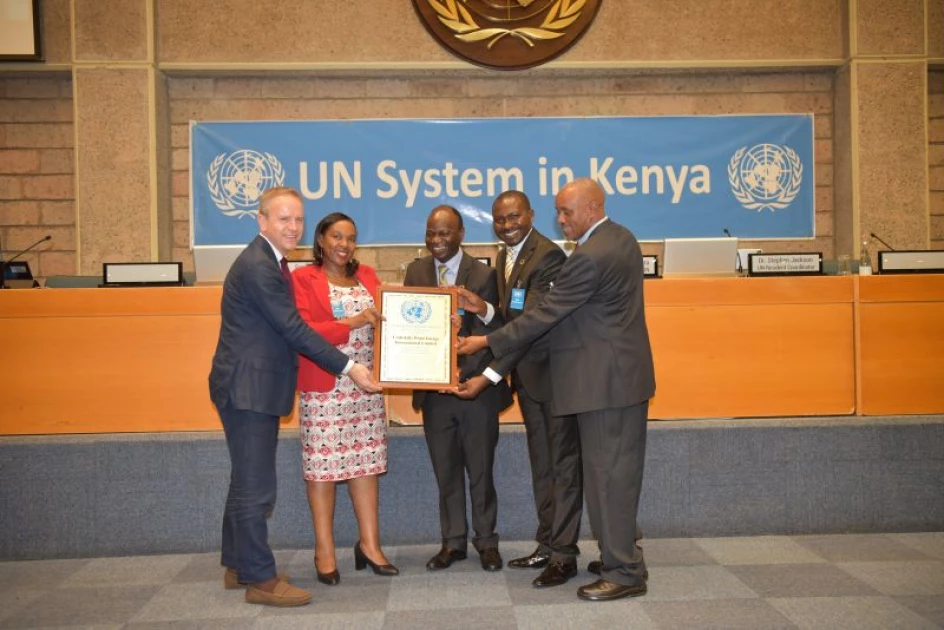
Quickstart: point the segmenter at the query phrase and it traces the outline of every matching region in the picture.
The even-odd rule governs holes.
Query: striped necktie
[[[516,259],[514,252],[511,248],[506,248],[506,258],[504,270],[504,278],[507,284],[509,280],[513,270]]]
[[[438,268],[438,286],[446,286],[448,283],[447,277],[448,269],[447,265],[440,265]]]

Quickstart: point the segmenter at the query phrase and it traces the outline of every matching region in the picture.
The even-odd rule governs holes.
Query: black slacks
[[[540,402],[532,398],[523,383],[518,382],[516,390],[525,425],[531,470],[533,491],[538,520],[538,525],[535,537],[540,552],[551,554],[553,561],[572,561],[579,552],[578,542],[583,502],[579,431],[576,416],[553,416],[549,401]]]
[[[581,442],[586,500],[591,527],[599,542],[603,567],[601,576],[611,582],[632,586],[640,584],[644,581],[645,563],[642,550],[636,543],[637,517],[644,467],[648,405],[646,401],[633,406],[582,413],[577,416]]]
[[[473,545],[479,550],[498,546],[498,536],[495,531],[497,519],[497,496],[494,485],[493,468],[499,432],[497,388],[489,388],[476,399],[468,401],[446,394],[430,393],[426,395],[422,408],[425,437],[439,491],[442,544],[452,549],[466,550],[468,541],[468,524],[466,510],[465,478],[468,474],[472,513]]]

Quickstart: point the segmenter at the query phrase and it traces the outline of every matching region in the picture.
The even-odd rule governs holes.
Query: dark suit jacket
[[[236,259],[225,278],[221,306],[221,328],[209,378],[210,396],[217,408],[230,408],[280,416],[290,413],[293,404],[297,369],[297,353],[303,353],[325,369],[335,374],[341,373],[349,358],[318,335],[300,318],[289,292],[289,284],[282,275],[274,251],[261,235],[256,237]]]
[[[494,269],[463,253],[458,270],[455,284],[464,286],[494,306],[498,304],[497,275]],[[407,268],[403,286],[438,286],[438,281],[433,256],[426,256],[412,262]],[[481,374],[493,359],[491,350],[485,349],[472,355],[459,357],[458,364],[460,374],[459,378],[462,382],[473,376]],[[463,336],[485,335],[498,329],[504,323],[497,309],[495,315],[487,327],[475,314],[465,312],[459,334]],[[414,391],[412,402],[414,409],[420,409],[427,395],[426,391]],[[505,388],[501,396],[503,408],[510,403],[510,392],[505,385],[496,386]]]
[[[496,268],[498,272],[499,310],[506,323],[513,321],[524,312],[534,308],[543,301],[566,258],[563,250],[536,230],[532,230],[522,246],[506,284],[504,270],[507,252],[506,248],[502,248],[497,256]],[[528,346],[524,346],[493,361],[490,367],[499,374],[505,375],[513,367],[512,383],[515,388],[522,384],[533,399],[541,402],[549,400],[551,393],[551,384],[549,358],[549,336],[544,334]],[[511,309],[510,304],[512,292],[516,288],[526,290],[524,309]]]
[[[655,391],[654,370],[644,311],[642,257],[638,243],[632,233],[624,227],[607,220],[596,228],[587,241],[570,256],[561,269],[554,286],[543,302],[488,337],[493,352],[500,357],[535,340],[549,330],[551,373],[553,392],[552,408],[557,416],[635,405],[651,398]]]

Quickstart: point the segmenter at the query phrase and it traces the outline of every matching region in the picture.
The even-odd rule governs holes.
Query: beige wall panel
[[[923,55],[925,51],[925,0],[856,0],[856,34],[857,48],[854,55],[899,55],[910,54]]]
[[[454,56],[442,49],[427,33],[407,0],[375,0],[371,2],[337,2],[325,0],[294,0],[273,5],[252,0],[191,0],[157,0],[161,58],[165,62],[230,62],[234,63],[281,62],[336,63],[393,62],[422,63],[456,61]],[[842,0],[789,0],[760,2],[756,0],[635,0],[631,3],[604,2],[597,18],[587,35],[561,59],[567,61],[630,61],[784,59],[837,59],[843,56]]]
[[[833,206],[835,251],[837,255],[851,255],[857,238],[854,234],[855,228],[855,200],[854,177],[855,157],[853,144],[855,135],[851,118],[855,109],[852,99],[852,73],[848,65],[840,69],[836,74],[834,102],[833,147],[833,167],[834,207]]]
[[[83,147],[78,164],[78,192],[81,273],[100,274],[102,262],[126,261],[142,262],[151,260],[151,213],[148,92],[148,70],[134,70],[76,69],[74,76],[76,92],[78,146]]]
[[[858,102],[859,177],[856,183],[859,192],[860,234],[873,230],[898,249],[920,249],[928,246],[927,121],[925,111],[926,87],[926,71],[924,62],[909,63],[855,63],[852,70],[856,73],[858,90],[854,95]]]
[[[562,59],[568,61],[629,60],[652,61],[665,60],[836,59],[843,56],[842,0],[786,0],[781,2],[748,0],[635,0],[631,2],[603,2],[599,15],[586,36]]]
[[[932,58],[944,59],[944,0],[928,0],[929,13],[928,20],[928,56]]]
[[[929,133],[929,169],[930,179],[929,183],[930,191],[930,235],[931,247],[935,249],[944,249],[944,71],[933,71],[928,73],[929,123],[932,129],[941,128],[941,132]],[[944,0],[938,4],[944,5]]]
[[[72,62],[71,18],[70,0],[42,0],[40,9],[42,16],[42,46],[46,63],[51,64],[67,64]]]
[[[76,61],[147,61],[147,0],[74,0],[75,10]]]
[[[431,39],[406,0],[375,0],[371,2],[338,2],[334,0],[290,0],[276,4],[249,0],[192,0],[184,3],[179,0],[157,0],[160,41],[159,49],[162,62],[221,62],[244,63],[271,62],[388,62],[392,61],[435,62],[449,61],[453,58]]]

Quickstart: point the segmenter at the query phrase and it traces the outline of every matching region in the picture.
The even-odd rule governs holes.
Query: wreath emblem
[[[243,149],[229,153],[221,153],[213,160],[206,174],[207,184],[211,199],[217,207],[225,216],[242,218],[244,216],[256,214],[258,201],[263,191],[273,186],[283,185],[285,177],[284,168],[278,159],[272,154]]]
[[[739,203],[748,210],[756,210],[760,212],[766,209],[772,211],[785,209],[792,203],[799,193],[803,178],[803,164],[795,150],[785,145],[760,144],[749,148],[745,146],[736,151],[729,162],[727,173],[732,192]]]
[[[518,38],[530,47],[534,46],[536,41],[556,39],[563,36],[565,29],[578,19],[587,0],[557,0],[549,9],[544,19],[538,27],[521,27],[510,29],[495,27],[482,27],[460,0],[427,0],[430,7],[436,12],[441,23],[454,32],[457,39],[466,42],[476,42],[488,40],[486,49],[491,49],[498,41],[507,36]]]

